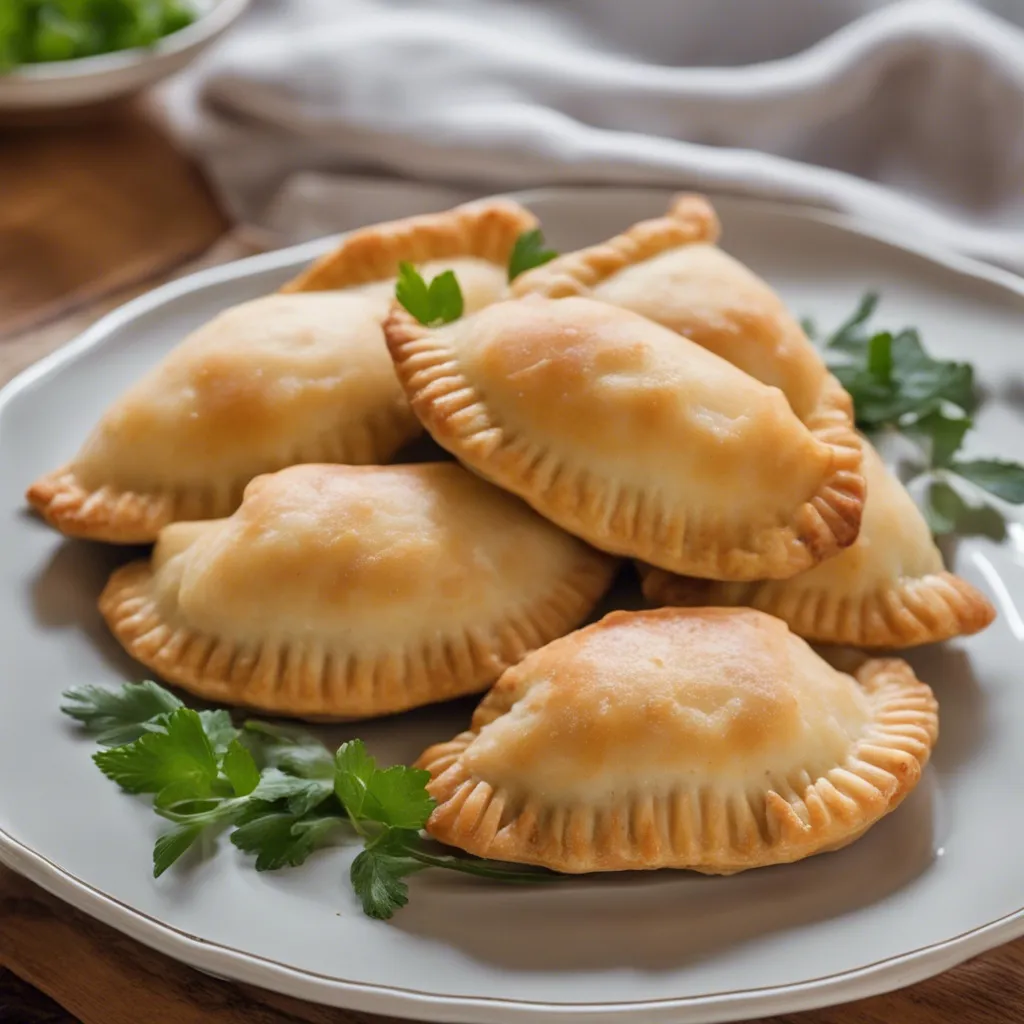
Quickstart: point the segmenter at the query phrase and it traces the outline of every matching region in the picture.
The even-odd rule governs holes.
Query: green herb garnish
[[[558,256],[557,251],[546,248],[543,233],[539,227],[522,233],[517,239],[510,257],[508,267],[508,281],[512,281],[521,274],[536,267],[546,264]]]
[[[422,276],[411,263],[403,262],[399,264],[399,271],[396,287],[396,297],[399,303],[422,324],[433,327],[451,322],[462,316],[464,308],[463,295],[454,271],[448,270],[435,277],[428,285]]]
[[[428,868],[442,868],[510,883],[537,883],[559,877],[548,872],[448,852],[420,834],[435,804],[425,788],[429,773],[405,766],[379,767],[359,739],[344,743],[334,755],[312,735],[254,720],[237,729],[225,710],[194,712],[158,684],[148,681],[111,690],[93,686],[75,687],[64,694],[63,710],[108,747],[92,756],[101,771],[129,793],[152,795],[154,811],[175,826],[156,841],[153,854],[153,876],[160,876],[204,835],[230,829],[231,843],[253,857],[258,871],[301,865],[312,853],[343,838],[364,843],[350,870],[351,884],[367,916],[385,920],[408,902],[407,876]]]
[[[898,332],[872,330],[867,326],[877,307],[878,296],[870,292],[863,297],[853,314],[820,344],[829,367],[853,398],[857,425],[868,433],[897,432],[914,442],[919,453],[912,479],[924,479],[926,500],[925,512],[934,534],[979,532],[997,536],[1006,530],[1000,512],[989,503],[988,495],[1012,504],[1024,504],[1024,466],[1010,461],[991,459],[964,460],[956,457],[973,423],[971,417],[979,404],[970,363],[932,358],[924,348],[917,330],[908,327]],[[801,322],[807,334],[814,339],[817,331],[812,320]],[[964,490],[982,504],[964,501]]]
[[[192,4],[183,0],[1,0],[0,5],[0,73],[22,64],[67,60],[138,47],[149,47],[165,36],[192,23],[197,16]]]

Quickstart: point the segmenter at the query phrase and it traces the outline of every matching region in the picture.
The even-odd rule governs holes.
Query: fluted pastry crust
[[[507,293],[507,261],[518,234],[536,223],[532,214],[508,200],[489,200],[438,213],[375,226],[351,233],[338,248],[276,294],[229,309],[195,331],[109,408],[78,454],[67,464],[37,480],[27,491],[27,500],[48,522],[66,534],[117,543],[150,542],[170,522],[228,515],[237,507],[246,484],[255,476],[301,462],[381,463],[389,461],[398,449],[422,430],[397,384],[379,326],[392,301],[398,261],[416,262],[428,277],[451,267],[458,274],[468,312],[482,307]]]
[[[506,672],[478,708],[468,731],[426,751],[417,764],[432,774],[428,789],[438,803],[426,827],[435,838],[483,857],[534,864],[569,873],[673,867],[722,874],[799,859],[848,845],[912,791],[938,735],[937,702],[903,660],[866,660],[853,677],[832,669],[778,620],[748,609],[663,610],[635,613],[619,612],[543,648]]]
[[[986,597],[968,582],[946,570],[925,519],[899,480],[887,469],[874,449],[865,439],[863,459],[868,495],[860,535],[855,543],[834,558],[787,580],[728,583],[679,576],[656,569],[641,567],[644,594],[653,604],[681,606],[750,606],[784,619],[795,633],[813,641],[876,648],[904,648],[982,631],[995,619],[995,610]]]
[[[426,328],[396,306],[384,324],[388,345],[410,405],[432,436],[471,468],[524,498],[543,515],[603,550],[633,556],[673,571],[719,579],[785,578],[828,558],[857,537],[864,491],[856,433],[828,409],[809,423],[801,423],[779,390],[762,384],[715,355],[636,313],[586,298],[547,299],[536,295],[497,304],[441,328]]]
[[[131,563],[114,572],[100,599],[100,610],[124,649],[163,678],[207,699],[310,718],[357,718],[385,714],[482,690],[523,655],[580,624],[610,583],[616,563],[540,518],[522,503],[451,463],[378,467],[300,465],[251,481],[240,508],[226,520],[173,524],[162,531],[151,559]]]

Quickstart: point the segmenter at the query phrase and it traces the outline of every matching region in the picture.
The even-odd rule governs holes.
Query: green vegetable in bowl
[[[0,5],[0,72],[25,64],[67,60],[155,44],[159,39],[192,23],[197,16],[189,0],[1,0]]]

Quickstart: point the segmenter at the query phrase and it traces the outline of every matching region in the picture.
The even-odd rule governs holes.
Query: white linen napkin
[[[448,0],[255,0],[252,12],[200,65],[169,87],[166,97],[174,126],[204,163],[233,213],[292,240],[499,190],[555,183],[654,184],[765,196],[844,210],[1024,272],[1024,31],[986,10],[957,0]],[[1024,19],[1024,2],[1002,0],[1002,13]]]

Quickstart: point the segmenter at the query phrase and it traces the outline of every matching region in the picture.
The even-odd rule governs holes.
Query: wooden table
[[[170,145],[150,111],[128,106],[91,123],[70,128],[0,128],[0,382],[71,337],[108,308],[203,259],[210,263],[251,251],[231,228],[194,167]],[[278,1021],[329,1024],[385,1024],[383,1019],[315,1006],[254,989],[213,980],[152,951],[73,910],[12,873],[0,867],[0,1024],[67,1024],[77,1019],[88,1024],[271,1024]],[[837,1008],[776,1018],[764,1024],[1017,1024],[1024,1020],[1024,943],[1022,939],[913,988]]]

